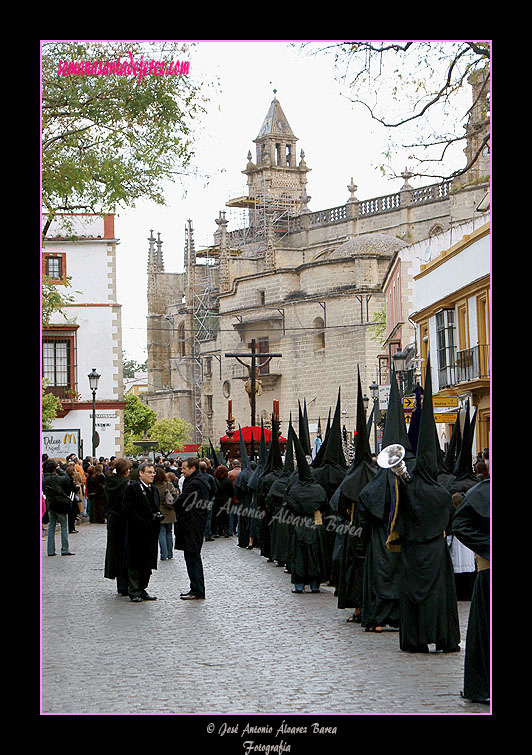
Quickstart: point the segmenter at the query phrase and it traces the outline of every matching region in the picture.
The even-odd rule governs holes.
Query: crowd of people
[[[160,561],[172,560],[175,549],[183,551],[191,588],[180,596],[182,600],[204,600],[206,592],[201,554],[203,543],[235,537],[238,548],[260,549],[260,555],[289,574],[293,593],[319,592],[321,584],[332,586],[340,608],[353,609],[348,621],[369,632],[398,631],[401,651],[428,653],[430,644],[443,653],[461,650],[457,600],[472,600],[468,637],[464,697],[479,702],[489,701],[489,662],[486,658],[489,563],[489,455],[486,448],[473,463],[471,454],[474,426],[467,407],[463,433],[458,422],[446,455],[439,449],[435,432],[430,381],[427,376],[423,409],[407,433],[396,384],[393,380],[382,446],[400,445],[404,455],[401,472],[383,466],[370,451],[360,383],[353,461],[347,464],[340,426],[340,391],[332,424],[329,420],[322,444],[312,450],[306,416],[300,409],[298,432],[290,422],[283,454],[275,423],[269,445],[262,430],[258,453],[249,452],[241,438],[238,458],[224,457],[212,447],[210,457],[144,460],[87,457],[81,462],[74,454],[63,462],[43,458],[44,523],[48,525],[47,555],[55,555],[55,529],[61,525],[61,555],[71,555],[68,538],[83,521],[108,524],[104,577],[116,580],[117,592],[136,603],[157,598],[147,592],[150,576]]]

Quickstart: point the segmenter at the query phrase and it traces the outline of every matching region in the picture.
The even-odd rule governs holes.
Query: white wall
[[[489,234],[469,245],[458,254],[451,257],[432,271],[415,282],[415,310],[419,311],[490,273],[490,238]]]

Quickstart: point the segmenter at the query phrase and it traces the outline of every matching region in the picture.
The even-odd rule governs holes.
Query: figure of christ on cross
[[[226,353],[224,357],[232,357],[236,358],[238,362],[245,366],[248,371],[249,377],[245,387],[247,393],[249,398],[251,409],[251,426],[255,426],[256,404],[256,395],[261,393],[262,384],[258,377],[260,368],[266,365],[274,357],[282,357],[282,353],[272,353],[256,352],[256,340],[252,338],[251,345],[251,353]],[[242,358],[251,358],[251,364],[242,361]],[[256,363],[259,358],[260,364]]]

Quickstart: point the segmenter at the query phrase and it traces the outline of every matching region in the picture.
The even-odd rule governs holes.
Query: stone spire
[[[156,255],[157,265],[157,272],[164,272],[164,265],[162,249],[162,245],[163,243],[160,238],[160,231],[157,234],[157,251]]]
[[[225,216],[225,211],[219,211],[219,217],[215,219],[215,221],[219,228],[220,268],[220,292],[227,291],[230,287],[229,264],[229,252],[227,230],[228,221]]]
[[[151,274],[157,272],[157,262],[155,248],[155,243],[156,239],[153,235],[153,229],[150,230],[150,235],[147,240],[149,241],[148,262],[148,273]]]

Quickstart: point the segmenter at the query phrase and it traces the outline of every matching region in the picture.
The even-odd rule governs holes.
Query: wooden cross
[[[282,357],[282,353],[272,353],[256,352],[256,340],[252,338],[251,345],[251,353],[226,353],[224,357],[233,357],[247,368],[251,382],[251,392],[250,396],[251,410],[251,427],[255,426],[256,402],[256,376],[259,369],[267,364],[274,357]],[[242,361],[242,357],[247,358],[251,358],[251,363],[250,365]],[[262,361],[257,367],[257,357],[263,358],[267,361]]]

